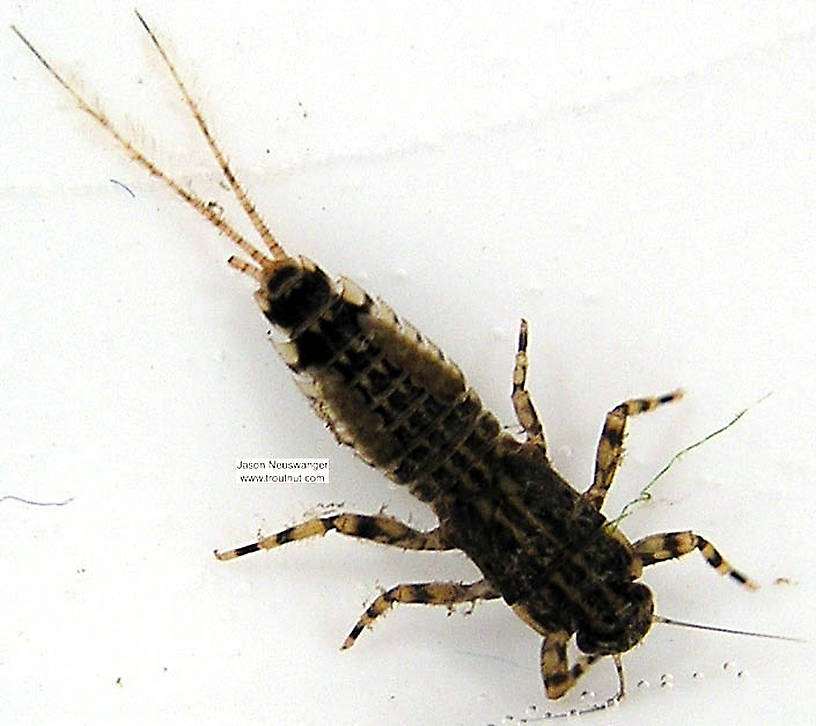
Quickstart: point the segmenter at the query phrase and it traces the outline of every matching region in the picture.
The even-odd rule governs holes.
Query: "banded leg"
[[[613,408],[607,415],[597,449],[595,470],[593,483],[582,497],[598,510],[602,506],[606,495],[611,485],[623,455],[623,444],[628,417],[653,410],[661,405],[678,400],[682,397],[682,391],[678,390],[659,397],[632,399],[626,401]]]
[[[315,536],[324,536],[328,531],[335,530],[341,534],[362,539],[399,547],[408,550],[424,550],[441,551],[453,549],[442,540],[439,528],[425,532],[416,530],[393,518],[383,515],[364,515],[348,513],[344,513],[333,516],[312,519],[261,539],[255,543],[236,548],[214,553],[217,559],[224,561],[264,549],[271,549],[287,543]]]
[[[529,393],[526,389],[527,368],[529,364],[527,355],[528,331],[527,321],[522,319],[520,325],[518,348],[515,358],[515,364],[513,374],[513,382],[512,401],[517,418],[527,436],[527,441],[534,443],[546,451],[546,445],[543,428]]]
[[[690,531],[683,531],[671,533],[661,533],[645,537],[633,543],[633,547],[644,567],[663,561],[679,557],[698,549],[707,562],[722,575],[728,575],[743,586],[752,589],[757,589],[758,585],[729,564],[711,543],[702,537]]]
[[[542,677],[548,698],[552,700],[556,700],[564,696],[575,684],[591,665],[605,656],[596,654],[584,655],[570,668],[567,657],[567,644],[571,635],[563,630],[547,634],[542,644],[540,659]],[[604,708],[614,702],[620,701],[625,696],[625,685],[620,653],[612,655],[618,676],[619,686],[618,693],[603,705],[588,710],[587,712]]]
[[[468,584],[451,582],[438,582],[398,585],[377,597],[366,610],[352,629],[341,647],[344,651],[352,646],[364,628],[371,626],[377,618],[388,613],[395,603],[441,605],[451,608],[455,604],[480,600],[496,599],[501,595],[485,579]]]

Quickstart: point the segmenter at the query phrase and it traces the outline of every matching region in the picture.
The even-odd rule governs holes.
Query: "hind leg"
[[[527,355],[528,331],[527,321],[522,319],[520,325],[518,348],[515,358],[513,377],[512,403],[519,423],[527,435],[527,441],[537,445],[546,452],[546,445],[543,428],[529,393],[526,388],[526,378],[529,363]]]
[[[225,561],[264,549],[272,549],[288,543],[315,536],[323,536],[329,531],[334,530],[344,535],[394,546],[409,550],[420,550],[443,551],[453,549],[442,540],[439,527],[426,532],[416,530],[393,518],[383,515],[367,515],[344,513],[328,517],[312,519],[264,538],[255,543],[215,553],[217,559]]]

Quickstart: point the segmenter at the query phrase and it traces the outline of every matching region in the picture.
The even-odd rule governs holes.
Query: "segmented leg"
[[[600,509],[613,480],[623,454],[623,444],[628,417],[653,410],[659,406],[682,398],[682,391],[678,390],[659,397],[632,399],[626,401],[613,408],[607,415],[597,449],[595,472],[593,482],[583,496],[595,509]]]
[[[570,690],[591,665],[605,656],[602,655],[584,655],[570,668],[567,657],[567,644],[570,638],[570,634],[564,631],[557,631],[547,635],[542,643],[540,659],[542,677],[548,698],[554,700],[561,698]],[[618,676],[619,686],[617,694],[602,705],[588,710],[598,710],[622,699],[625,694],[625,685],[621,658],[619,654],[612,655]]]
[[[518,348],[516,355],[513,376],[513,382],[512,401],[518,421],[527,435],[527,440],[538,445],[543,449],[547,449],[542,425],[529,393],[525,387],[528,367],[529,363],[527,355],[528,331],[527,321],[522,319],[520,325]]]
[[[644,567],[663,561],[679,557],[698,549],[708,563],[721,574],[729,576],[745,587],[755,590],[759,586],[743,574],[732,567],[709,541],[690,531],[654,534],[643,538],[633,543],[633,547]]]
[[[395,603],[423,604],[452,606],[459,603],[493,599],[500,597],[500,593],[493,588],[485,579],[469,584],[450,582],[438,582],[397,585],[375,599],[359,619],[342,645],[341,649],[346,649],[352,646],[364,628],[371,626],[377,618],[387,613]]]
[[[216,551],[215,556],[220,560],[228,560],[263,549],[271,549],[287,543],[315,536],[322,536],[332,529],[344,535],[395,546],[408,550],[426,550],[441,551],[453,549],[442,540],[439,528],[424,532],[414,529],[391,517],[380,515],[364,515],[348,513],[343,513],[334,516],[312,519],[261,539],[255,543],[221,552]]]

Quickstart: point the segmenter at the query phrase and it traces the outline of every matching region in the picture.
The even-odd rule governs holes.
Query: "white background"
[[[493,411],[511,425],[510,378],[518,318],[530,320],[531,388],[546,424],[554,464],[580,489],[587,485],[604,412],[624,398],[686,388],[685,401],[631,423],[628,458],[605,509],[612,515],[681,447],[705,435],[768,391],[774,392],[727,433],[686,457],[658,486],[655,501],[625,522],[629,536],[694,527],[764,586],[753,595],[718,577],[697,555],[647,571],[661,613],[686,620],[813,638],[814,318],[816,95],[816,8],[810,3],[587,3],[387,3],[170,3],[145,0],[138,5],[177,61],[240,175],[284,244],[381,295],[457,360]],[[461,554],[406,553],[334,537],[228,563],[215,562],[211,550],[245,543],[300,520],[319,504],[372,513],[382,507],[421,526],[433,526],[431,514],[337,445],[309,411],[270,347],[247,280],[223,265],[230,246],[192,212],[121,153],[74,105],[5,26],[13,21],[168,170],[237,217],[208,152],[133,14],[129,2],[9,2],[0,23],[1,236],[3,324],[0,334],[0,493],[72,503],[51,509],[0,502],[0,706],[3,723],[510,724],[532,713],[584,706],[616,688],[612,663],[600,663],[564,703],[547,704],[538,673],[539,638],[498,602],[477,606],[472,616],[404,605],[341,654],[339,644],[378,588],[403,582],[476,577]],[[624,661],[632,694],[617,710],[581,719],[590,724],[812,722],[811,646],[657,627]],[[331,486],[241,489],[232,480],[235,457],[330,457]]]

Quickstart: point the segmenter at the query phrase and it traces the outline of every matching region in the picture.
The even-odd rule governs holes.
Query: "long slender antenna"
[[[185,201],[231,240],[256,263],[260,266],[261,270],[248,265],[245,273],[260,280],[262,268],[269,267],[273,261],[251,244],[233,227],[193,193],[165,173],[138,148],[121,134],[101,110],[87,101],[73,86],[62,77],[18,29],[13,24],[11,28],[56,81],[69,93],[81,110],[87,113],[112,135],[115,140],[128,154],[131,158],[153,175],[160,179]]]
[[[715,626],[704,625],[676,620],[657,615],[653,615],[652,620],[656,623],[672,625],[724,633],[754,637],[803,643],[807,642],[806,640],[799,638],[788,636],[747,631],[731,629]]]
[[[155,35],[138,10],[134,10],[137,17],[152,41],[171,74],[206,141],[218,163],[236,197],[270,252],[274,258],[284,258],[288,256],[276,240],[254,205],[249,198],[245,190],[232,171],[227,160],[211,134],[197,104],[188,91],[179,74]]]

